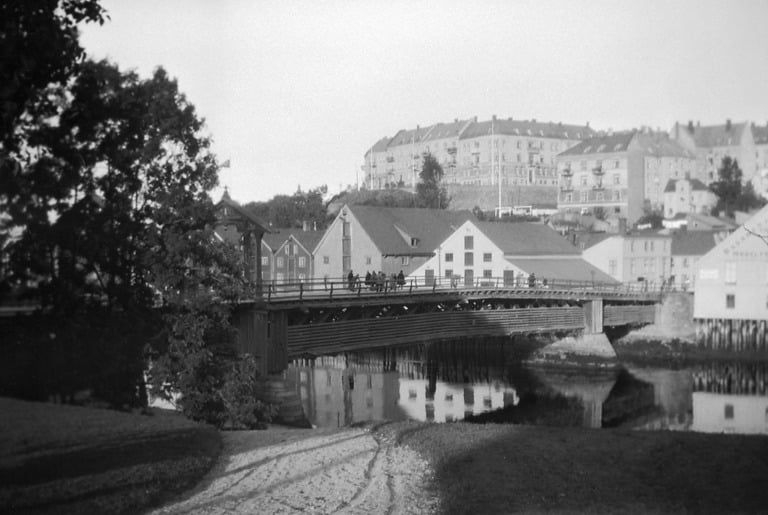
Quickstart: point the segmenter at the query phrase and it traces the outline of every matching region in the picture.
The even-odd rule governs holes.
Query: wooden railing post
[[[299,300],[302,300],[303,298],[304,287],[303,283],[300,282],[299,285]]]

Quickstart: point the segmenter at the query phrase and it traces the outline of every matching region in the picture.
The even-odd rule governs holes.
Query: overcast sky
[[[102,0],[112,21],[83,27],[82,42],[92,58],[107,58],[146,77],[158,66],[163,65],[204,118],[220,161],[231,159],[231,168],[223,170],[219,180],[240,203],[327,185],[332,193],[355,182],[367,148],[382,136],[393,136],[398,130],[476,116],[481,120],[493,116],[582,124],[588,122],[592,128],[621,130],[644,125],[669,130],[675,121],[697,120],[704,124],[751,120],[764,124],[768,118],[768,0],[512,1],[412,1]]]

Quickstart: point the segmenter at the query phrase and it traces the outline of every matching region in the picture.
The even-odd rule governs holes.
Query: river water
[[[754,434],[768,434],[768,362],[713,361],[673,368],[624,363],[615,371],[528,368],[515,351],[518,346],[499,340],[485,341],[435,343],[366,351],[294,361],[288,369],[288,376],[297,383],[306,416],[318,427],[339,427],[372,420],[414,420],[439,422],[484,421],[597,428],[622,427],[651,430],[673,430]]]

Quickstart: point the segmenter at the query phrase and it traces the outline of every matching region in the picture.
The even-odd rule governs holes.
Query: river
[[[484,341],[442,342],[316,357],[292,362],[287,374],[297,385],[306,416],[317,427],[340,427],[373,420],[415,420],[447,423],[459,421],[519,423],[598,428],[623,427],[648,430],[672,430],[753,434],[768,434],[768,362],[713,361],[668,368],[625,362],[616,370],[593,371],[578,369],[533,368],[525,366],[518,350],[526,346],[498,339]]]

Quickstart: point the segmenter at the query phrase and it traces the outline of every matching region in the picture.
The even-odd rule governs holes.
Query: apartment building
[[[718,180],[718,170],[724,157],[729,156],[736,159],[743,174],[743,181],[749,181],[754,177],[758,170],[753,132],[749,122],[733,123],[729,118],[725,124],[704,126],[690,121],[685,125],[676,122],[671,131],[671,137],[697,156],[696,173],[690,176],[699,180],[708,185],[714,181]]]
[[[716,244],[727,236],[727,232],[713,231],[689,231],[684,229],[673,234],[671,242],[670,277],[669,286],[673,288],[691,292],[695,288],[696,270],[699,259],[712,249]]]
[[[695,161],[693,155],[671,140],[664,133],[656,133],[645,130],[634,130],[596,136],[588,139],[565,151],[557,156],[559,176],[558,208],[565,212],[588,214],[601,211],[606,218],[626,219],[630,225],[642,216],[645,208],[661,208],[663,204],[663,188],[671,178],[684,178],[693,168]]]
[[[494,115],[491,120],[480,121],[475,117],[469,120],[456,119],[449,123],[439,123],[423,128],[418,126],[413,130],[400,130],[391,138],[382,138],[367,151],[361,168],[365,176],[364,185],[372,189],[384,189],[390,187],[416,187],[424,153],[431,153],[442,164],[445,174],[444,183],[460,185],[500,185],[504,188],[536,185],[557,188],[556,155],[595,133],[588,124],[584,126],[531,120],[500,119]]]
[[[755,190],[758,194],[768,199],[768,121],[765,126],[759,126],[752,123],[752,130],[755,147],[756,166],[756,170],[755,174],[752,178],[752,183]]]

